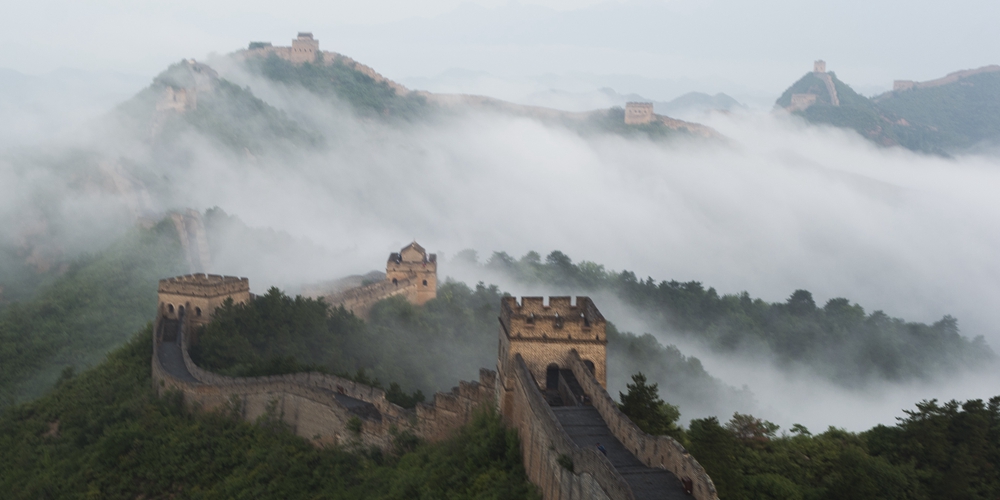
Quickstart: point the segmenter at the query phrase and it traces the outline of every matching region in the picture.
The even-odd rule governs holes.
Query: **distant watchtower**
[[[292,61],[297,63],[310,62],[315,60],[316,54],[319,50],[319,41],[313,38],[312,32],[299,32],[296,39],[292,39],[292,44],[290,57]]]
[[[644,124],[651,123],[654,117],[653,104],[644,102],[627,102],[625,109],[625,117],[624,119],[626,124]]]
[[[391,282],[395,285],[409,281],[412,288],[406,292],[410,302],[421,305],[436,297],[436,254],[428,255],[425,249],[414,241],[399,252],[390,254],[386,267],[386,280]]]
[[[589,297],[576,297],[576,305],[571,304],[571,297],[549,297],[549,305],[545,306],[543,297],[523,297],[520,305],[515,297],[503,297],[501,304],[498,369],[501,381],[512,379],[514,357],[519,353],[542,390],[546,390],[553,376],[558,377],[558,370],[568,368],[570,351],[575,349],[593,373],[597,381],[606,388],[606,321]]]
[[[237,303],[247,302],[250,296],[248,279],[229,276],[198,274],[193,274],[160,280],[158,289],[159,303],[158,317],[175,320],[183,318],[188,325],[196,326],[208,323],[216,308],[222,305],[230,297]]]
[[[824,60],[816,60],[814,63],[814,72],[817,73],[826,73],[826,64]]]

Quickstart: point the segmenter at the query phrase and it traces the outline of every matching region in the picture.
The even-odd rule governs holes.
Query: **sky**
[[[636,81],[614,79],[621,93],[640,91],[652,99],[668,99],[687,91],[725,92],[749,101],[772,100],[821,58],[844,80],[867,94],[890,88],[893,79],[931,80],[952,71],[997,63],[1000,34],[992,22],[1000,17],[1000,3],[991,0],[802,2],[790,0],[741,1],[737,0],[596,1],[530,0],[520,2],[441,0],[425,2],[382,0],[363,2],[294,1],[278,3],[255,0],[203,2],[193,0],[140,2],[49,0],[11,3],[0,20],[0,66],[33,76],[64,68],[153,76],[174,61],[236,50],[257,39],[284,45],[299,31],[312,31],[325,49],[347,54],[396,80],[433,77],[454,69],[484,72],[505,79],[559,75],[598,76],[629,75]]]

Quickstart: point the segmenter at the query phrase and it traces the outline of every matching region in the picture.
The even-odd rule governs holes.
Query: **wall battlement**
[[[544,305],[544,297],[523,297],[520,305],[515,297],[505,297],[501,299],[501,313],[500,320],[505,330],[518,338],[529,339],[558,339],[600,342],[605,339],[606,321],[589,297],[576,297],[576,306],[571,303],[572,297],[550,297],[548,306]]]
[[[235,293],[249,292],[249,282],[248,278],[198,273],[160,280],[158,291],[162,293],[169,293],[187,295],[194,297],[212,298]]]
[[[501,301],[501,314],[499,318],[500,355],[498,367],[502,380],[510,380],[515,357],[521,356],[541,389],[553,389],[550,373],[555,370],[568,368],[570,351],[579,351],[593,369],[592,373],[602,385],[606,386],[606,320],[589,297],[576,297],[576,306],[571,303],[571,297],[549,297],[549,304],[545,306],[543,297],[523,297],[520,304],[515,297],[503,297]]]

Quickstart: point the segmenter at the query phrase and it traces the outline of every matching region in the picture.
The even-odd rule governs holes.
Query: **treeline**
[[[96,367],[76,376],[65,376],[48,396],[0,413],[0,490],[7,499],[62,498],[221,498],[438,499],[447,498],[536,499],[541,497],[526,478],[521,462],[517,434],[504,428],[497,414],[486,410],[450,440],[433,444],[400,438],[390,453],[354,445],[318,448],[290,432],[276,417],[265,415],[255,426],[223,413],[189,413],[177,394],[160,398],[152,391],[150,373],[151,325]]]
[[[150,229],[135,228],[102,252],[81,257],[69,263],[68,269],[27,300],[4,305],[0,312],[0,408],[15,402],[37,397],[50,387],[65,368],[78,369],[99,363],[107,352],[122,344],[155,313],[158,281],[162,277],[180,274],[183,268],[181,248],[174,229],[168,220]]]
[[[890,317],[880,310],[868,313],[859,305],[846,298],[834,298],[819,307],[808,290],[795,290],[785,302],[771,303],[751,297],[747,292],[720,295],[713,287],[706,288],[701,282],[656,281],[652,278],[640,279],[631,271],[614,272],[592,262],[573,263],[568,255],[554,250],[544,260],[534,251],[517,260],[503,252],[496,252],[482,265],[487,269],[502,273],[524,284],[544,286],[576,292],[608,292],[646,315],[658,328],[695,337],[719,352],[734,352],[761,349],[774,354],[779,364],[804,366],[840,384],[861,385],[873,380],[904,381],[932,378],[936,373],[978,368],[997,358],[981,335],[971,340],[961,335],[955,318],[946,316],[931,325]],[[457,261],[476,263],[474,252],[467,251],[456,256]]]
[[[678,408],[660,400],[656,384],[649,384],[641,373],[634,376],[626,394],[621,394],[621,409],[647,433],[670,435],[681,441],[705,468],[717,487],[720,498],[728,500],[780,499],[795,500],[811,499],[904,500],[994,499],[1000,496],[1000,396],[988,400],[951,401],[942,405],[935,400],[921,402],[894,426],[880,425],[862,433],[852,433],[832,427],[814,437],[806,427],[796,424],[786,434],[776,424],[738,412],[724,425],[716,417],[692,420],[687,430],[677,427]]]

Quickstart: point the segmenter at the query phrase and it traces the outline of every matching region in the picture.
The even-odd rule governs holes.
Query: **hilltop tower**
[[[523,297],[520,305],[515,297],[503,297],[501,304],[498,371],[504,386],[511,380],[515,356],[519,353],[541,390],[556,389],[553,385],[558,383],[559,371],[569,367],[570,351],[576,350],[599,383],[606,388],[606,320],[589,297],[576,297],[576,305],[571,304],[571,297],[549,297],[549,305],[544,305],[544,297]]]
[[[412,288],[406,294],[409,301],[419,306],[436,297],[436,254],[426,254],[426,250],[414,241],[396,253],[390,254],[386,267],[386,280],[396,285],[408,282]]]
[[[319,41],[313,38],[312,32],[299,32],[296,39],[292,39],[292,44],[290,57],[292,61],[298,63],[307,62],[311,62],[315,60],[316,54],[319,50]]]
[[[624,119],[626,124],[644,124],[651,123],[654,117],[653,104],[645,102],[627,102],[625,109],[625,117]]]
[[[160,280],[158,290],[159,303],[158,316],[170,320],[184,320],[188,326],[198,326],[206,324],[210,321],[215,309],[222,305],[230,297],[237,303],[247,302],[250,298],[249,279],[229,276],[198,274],[190,274],[182,276]],[[190,330],[195,333],[196,328]]]
[[[826,73],[826,64],[824,60],[816,60],[814,63],[814,70],[812,70],[816,73]]]

